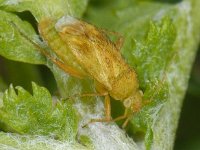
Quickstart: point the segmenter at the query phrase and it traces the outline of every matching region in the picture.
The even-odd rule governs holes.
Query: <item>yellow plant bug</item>
[[[124,128],[134,113],[140,111],[143,105],[142,101],[143,95],[142,91],[139,88],[139,84],[136,73],[126,62],[122,56],[120,52],[121,47],[123,39],[121,37],[115,42],[111,41],[108,36],[107,32],[94,26],[90,24],[70,16],[65,16],[58,20],[59,21],[49,18],[44,19],[39,22],[38,27],[40,35],[49,48],[55,53],[57,57],[55,58],[49,54],[46,50],[42,48],[35,43],[31,41],[43,54],[64,71],[70,75],[76,77],[80,78],[89,77],[94,80],[95,87],[98,94],[95,95],[101,95],[105,96],[105,118],[93,119],[89,122],[105,122],[116,121],[126,119],[122,127]],[[111,118],[111,113],[110,96],[116,100],[120,100],[123,104],[125,108],[124,114],[114,119]],[[23,36],[28,39],[24,34]],[[116,34],[116,33],[110,32]]]

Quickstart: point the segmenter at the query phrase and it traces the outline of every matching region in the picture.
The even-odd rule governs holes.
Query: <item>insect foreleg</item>
[[[128,123],[131,118],[129,117],[128,116],[122,126],[122,128],[125,128],[126,127]]]

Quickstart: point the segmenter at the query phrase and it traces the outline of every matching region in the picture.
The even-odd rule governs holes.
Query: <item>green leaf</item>
[[[163,80],[163,78],[165,71],[166,71],[169,64],[172,60],[174,55],[175,55],[175,50],[172,48],[175,40],[176,39],[176,35],[175,28],[172,22],[169,18],[166,18],[162,20],[160,24],[158,23],[156,24],[152,22],[150,24],[150,29],[149,29],[147,37],[144,42],[140,42],[136,41],[135,47],[133,48],[132,52],[126,52],[133,57],[132,58],[130,62],[129,60],[130,63],[137,71],[140,82],[140,87],[143,88],[149,84],[147,83],[157,80]]]
[[[41,0],[36,0],[38,1],[32,0],[22,0],[13,2],[9,0],[4,0],[0,5],[1,8],[8,11],[20,12],[25,11],[30,11],[34,16],[38,22],[43,18],[49,17],[58,18],[59,18],[65,15],[70,15],[78,17],[82,16],[83,12],[84,12],[87,5],[88,0],[47,0],[49,1]]]
[[[168,84],[166,80],[166,73],[168,68],[170,64],[173,60],[175,53],[175,49],[174,51],[173,46],[175,39],[176,35],[175,28],[172,22],[169,18],[164,18],[161,22],[156,24],[151,22],[149,31],[147,37],[143,43],[136,41],[134,49],[132,53],[132,59],[130,64],[135,68],[138,74],[138,77],[140,81],[140,88],[142,88],[144,92],[144,101],[146,100],[148,103],[143,108],[140,113],[135,115],[131,121],[132,125],[132,132],[136,132],[137,130],[141,131],[146,132],[145,139],[145,144],[147,149],[149,149],[153,141],[153,135],[152,128],[156,113],[158,113],[162,106],[164,102],[166,102],[169,96]]]
[[[20,29],[21,30],[29,36],[29,38],[33,40],[38,38],[32,26],[27,22],[22,20],[14,14],[5,12],[0,10],[1,17],[0,20],[0,55],[1,55],[9,59],[15,60],[18,61],[26,62],[34,64],[45,64],[45,57],[41,55],[41,53],[26,39],[22,36],[21,35],[19,31],[14,27],[13,23],[17,25]]]
[[[0,132],[0,148],[3,150],[13,149],[28,150],[51,150],[55,149],[66,150],[86,150],[90,149],[84,146],[78,143],[69,142],[63,141],[54,140],[54,139],[42,136],[38,136],[22,135],[12,133],[8,133]]]
[[[2,77],[4,79],[5,83],[9,84],[12,83],[14,87],[15,86],[21,86],[27,90],[30,91],[32,90],[32,86],[31,86],[30,82],[33,81],[41,85],[44,85],[45,81],[44,83],[41,76],[41,71],[39,70],[39,66],[33,65],[30,64],[13,61],[7,59],[1,58],[2,68],[0,68],[3,72]],[[7,87],[3,89],[5,90],[9,87]],[[1,87],[1,83],[0,85]]]
[[[4,93],[3,98],[3,106],[0,110],[0,121],[9,127],[13,131],[21,134],[40,135],[45,135],[53,137],[57,139],[74,141],[77,133],[78,123],[78,118],[70,102],[66,102],[58,101],[54,104],[51,96],[45,87],[40,87],[34,83],[32,84],[33,90],[33,96],[21,87],[16,87],[17,93],[12,86]]]
[[[1,16],[0,21],[0,55],[1,55],[9,59],[24,62],[35,64],[45,64],[46,62],[44,57],[39,51],[36,46],[33,45],[29,40],[33,41],[42,47],[45,47],[41,43],[39,36],[33,28],[29,22],[20,19],[17,13],[8,13],[11,12],[22,12],[27,10],[31,12],[38,22],[43,18],[52,17],[57,19],[65,15],[71,14],[71,15],[79,17],[83,14],[87,4],[87,0],[80,0],[82,1],[74,0],[67,1],[65,0],[60,0],[55,2],[54,0],[45,1],[43,0],[38,0],[37,2],[33,0],[29,1],[25,0],[20,1],[16,0],[16,1],[5,0],[0,2],[0,12]],[[19,33],[21,32],[24,34],[23,36]],[[22,36],[28,37],[26,38]]]

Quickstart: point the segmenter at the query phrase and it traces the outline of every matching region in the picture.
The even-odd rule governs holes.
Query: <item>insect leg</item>
[[[81,79],[82,78],[84,77],[72,68],[70,67],[69,67],[57,59],[52,57],[53,56],[48,56],[48,58],[62,70],[66,73],[67,73],[73,76]]]
[[[106,95],[105,98],[104,102],[105,108],[105,118],[97,119],[93,119],[88,123],[97,122],[110,122],[111,120],[111,108],[110,99],[109,95]]]
[[[130,119],[130,117],[128,115],[128,110],[126,107],[124,114],[124,115],[118,117],[112,120],[113,121],[117,121],[122,120],[126,118],[125,122],[123,123],[122,128],[125,128],[127,125]]]
[[[107,107],[109,106],[107,106],[105,107],[106,116],[107,117],[100,119],[92,119],[90,122],[83,126],[84,127],[88,125],[89,123],[98,122],[113,122],[125,119],[126,118],[127,118],[124,123],[123,122],[122,128],[125,128],[127,126],[128,122],[130,119],[130,117],[128,117],[128,110],[126,107],[124,114],[123,115],[118,117],[114,119],[111,119],[110,111],[111,113],[110,109],[107,108],[107,110],[106,108]],[[109,105],[107,104],[106,103],[110,103],[108,102],[106,102],[106,97],[105,99],[105,106],[106,105]]]
[[[122,128],[125,128],[127,125],[130,119],[130,117],[128,117],[125,121],[122,126]]]
[[[111,109],[110,98],[108,94],[105,96],[104,106],[105,104],[105,118],[95,119],[91,119],[88,123],[83,126],[84,127],[86,127],[88,124],[96,122],[111,122],[112,121],[111,118]]]
[[[111,96],[107,95],[106,94],[104,102],[105,108],[105,110],[106,120],[109,121],[111,120],[111,110],[110,97]]]
[[[128,114],[128,109],[126,107],[124,114],[123,115],[116,118],[111,121],[115,121],[113,122],[117,121],[122,120],[126,118],[127,118]]]

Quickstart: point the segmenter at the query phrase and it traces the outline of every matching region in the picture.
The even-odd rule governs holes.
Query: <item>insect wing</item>
[[[72,52],[76,57],[76,58],[79,63],[88,73],[93,78],[97,81],[105,86],[108,90],[113,88],[112,87],[112,83],[116,78],[119,74],[121,74],[125,69],[126,71],[128,67],[121,56],[121,54],[117,50],[114,45],[108,38],[105,34],[95,27],[91,25],[81,21],[73,19],[69,20],[71,21],[67,20],[67,23],[60,27],[59,30],[59,34],[61,38],[70,48]]]

